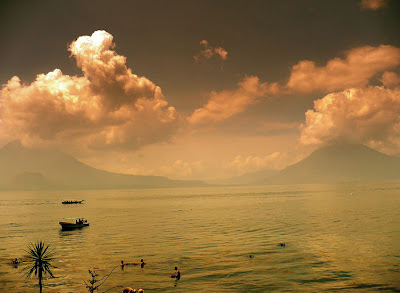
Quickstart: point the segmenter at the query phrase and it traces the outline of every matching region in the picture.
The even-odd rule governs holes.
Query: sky
[[[175,179],[199,179],[226,178],[269,168],[280,169],[301,159],[320,146],[338,143],[361,143],[388,154],[398,154],[400,148],[400,0],[219,1],[71,1],[2,1],[0,5],[0,31],[2,38],[0,50],[0,146],[19,139],[26,147],[55,148],[72,155],[91,166],[115,172],[146,175],[160,175]]]

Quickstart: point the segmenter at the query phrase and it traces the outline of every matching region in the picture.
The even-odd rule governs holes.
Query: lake
[[[101,277],[114,270],[99,292],[122,292],[122,287],[143,288],[145,292],[373,292],[400,292],[400,183],[387,183],[366,183],[360,184],[228,187],[134,190],[0,192],[0,292],[39,292],[36,280],[22,277],[23,264],[16,268],[8,264],[12,258],[23,258],[29,243],[43,240],[50,243],[56,254],[53,272],[56,278],[45,280],[43,292],[87,292],[83,280],[89,279],[88,269],[95,270]],[[66,217],[86,217],[91,226],[73,231],[62,231],[58,222]],[[147,264],[142,270],[139,266],[126,266],[122,271],[119,262],[139,262],[142,257]],[[60,202],[67,199],[85,199],[81,205],[64,205]],[[176,283],[170,277],[177,265],[183,277]],[[285,242],[285,248],[276,245]]]

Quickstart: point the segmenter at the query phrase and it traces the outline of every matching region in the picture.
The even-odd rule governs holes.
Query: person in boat
[[[141,262],[140,265],[142,269],[145,265],[146,264],[143,259],[141,259]]]
[[[180,272],[177,267],[175,267],[175,271],[171,276],[171,278],[175,278],[177,282],[179,280],[180,280],[181,275]]]

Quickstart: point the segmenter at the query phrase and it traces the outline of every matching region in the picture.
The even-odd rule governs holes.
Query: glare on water
[[[372,292],[380,290],[393,291],[400,290],[400,183],[372,184],[271,186],[137,190],[0,192],[0,292],[38,292],[37,280],[22,278],[21,267],[15,268],[8,263],[13,258],[22,258],[29,243],[41,240],[49,242],[56,253],[53,272],[57,278],[45,280],[44,292],[86,292],[83,280],[89,278],[88,269],[94,269],[102,277],[116,267],[99,292],[122,292],[122,287],[142,288],[149,292],[312,292],[332,290]],[[89,220],[90,226],[79,230],[61,231],[58,221],[68,217],[84,217]],[[143,258],[147,264],[142,270],[139,266],[127,266],[122,270],[119,262],[139,262]],[[61,205],[64,199],[86,199],[82,205]],[[170,277],[177,265],[183,276],[177,283]],[[285,247],[276,244],[285,243]]]

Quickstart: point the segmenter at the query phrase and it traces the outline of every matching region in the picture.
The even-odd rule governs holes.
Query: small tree
[[[98,290],[99,287],[104,284],[104,283],[108,278],[114,270],[115,268],[107,275],[103,276],[104,277],[100,279],[96,278],[100,276],[94,271],[88,270],[89,273],[91,277],[91,279],[87,281],[89,282],[84,281],[85,284],[87,289],[88,289],[88,292],[92,293],[97,290]]]
[[[44,275],[49,274],[53,279],[54,276],[50,269],[50,268],[55,266],[53,266],[49,263],[54,260],[53,255],[54,257],[54,252],[49,249],[50,245],[46,245],[44,241],[40,241],[34,244],[31,243],[26,251],[28,253],[27,258],[27,267],[23,269],[26,277],[33,277],[38,278],[39,284],[40,293],[42,292],[43,280]]]

